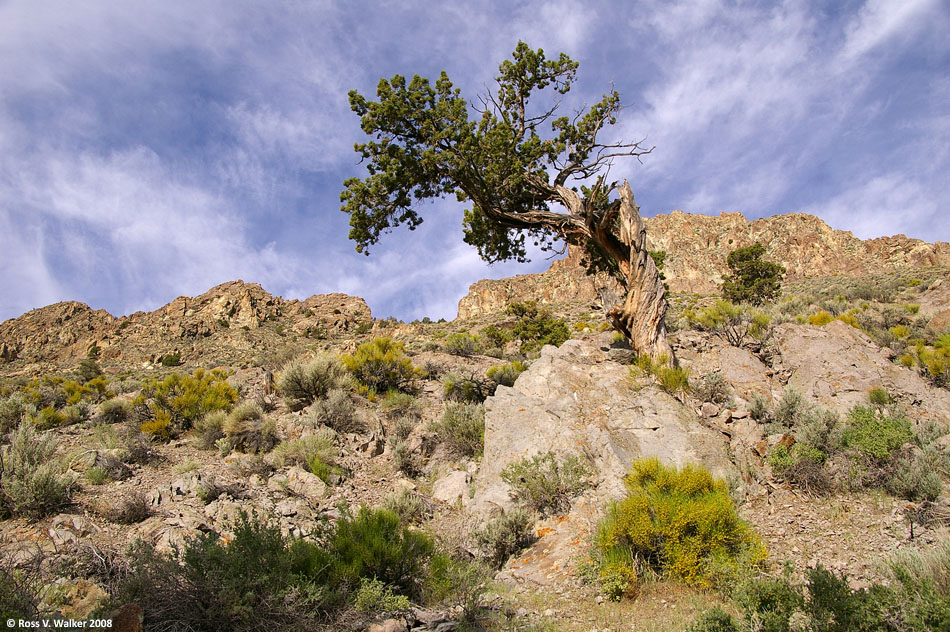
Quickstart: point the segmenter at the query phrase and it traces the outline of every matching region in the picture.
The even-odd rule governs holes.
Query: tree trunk
[[[655,360],[660,360],[665,356],[667,363],[675,361],[672,349],[666,338],[665,316],[668,306],[665,296],[665,290],[657,268],[646,247],[646,230],[629,184],[625,181],[619,190],[620,202],[618,219],[619,225],[619,238],[628,254],[626,261],[619,261],[621,271],[626,277],[626,295],[621,303],[610,306],[605,302],[604,307],[608,320],[627,337],[634,351],[648,355]]]

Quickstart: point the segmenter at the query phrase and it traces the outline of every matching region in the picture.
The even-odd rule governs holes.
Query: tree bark
[[[613,306],[604,305],[606,316],[616,329],[627,337],[634,351],[641,354],[646,354],[656,361],[664,358],[667,363],[675,362],[673,352],[666,338],[665,316],[668,306],[665,296],[665,290],[657,268],[646,247],[646,229],[628,182],[624,181],[619,190],[620,200],[618,217],[619,227],[619,239],[627,253],[625,259],[618,261],[620,268],[626,279],[626,295],[622,301]]]

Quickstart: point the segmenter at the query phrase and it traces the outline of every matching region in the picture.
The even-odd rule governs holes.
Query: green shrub
[[[906,442],[910,441],[913,437],[909,422],[905,418],[898,416],[888,416],[871,407],[855,406],[849,413],[846,427],[842,436],[842,440],[845,446],[854,448],[869,457],[880,460],[886,460],[899,448]]]
[[[498,517],[491,520],[481,529],[476,532],[475,539],[484,558],[495,568],[501,568],[511,555],[532,544],[536,539],[533,527],[535,521],[533,514],[521,509],[514,509]]]
[[[404,440],[396,441],[392,446],[392,451],[393,463],[398,470],[410,477],[414,477],[418,474],[418,470],[416,460],[412,451],[406,442]]]
[[[455,374],[447,374],[443,380],[443,391],[446,399],[457,402],[480,403],[485,401],[493,392],[497,385],[473,375],[466,377]]]
[[[670,365],[668,356],[664,354],[660,355],[655,361],[645,354],[637,357],[634,364],[629,370],[631,377],[636,378],[643,374],[653,376],[662,389],[670,394],[675,395],[680,392],[686,393],[690,390],[689,378],[690,374],[689,367],[683,368]]]
[[[222,429],[226,443],[225,453],[235,450],[249,454],[264,453],[269,452],[279,441],[275,422],[264,417],[263,412],[259,405],[253,402],[244,402],[234,407],[223,423]],[[216,443],[222,448],[221,439]]]
[[[447,336],[443,344],[444,351],[453,355],[468,357],[476,354],[480,352],[482,347],[479,337],[466,333],[457,333]]]
[[[544,513],[563,513],[570,509],[571,498],[590,486],[589,478],[593,473],[592,467],[583,459],[573,454],[559,460],[553,453],[548,452],[513,462],[504,468],[501,473],[501,478],[509,485],[521,504],[533,511]]]
[[[484,407],[480,404],[460,402],[448,404],[440,421],[433,423],[432,429],[452,452],[462,457],[469,457],[480,455],[484,446]]]
[[[409,611],[411,605],[407,596],[395,594],[392,589],[377,579],[364,577],[354,599],[354,606],[358,611],[369,614],[375,614],[380,613],[391,614]]]
[[[104,468],[98,466],[94,466],[85,471],[85,479],[92,485],[101,485],[109,480],[108,474]]]
[[[61,411],[56,409],[52,406],[47,406],[38,411],[38,412],[32,420],[32,422],[39,430],[47,430],[60,427],[67,425],[67,418]]]
[[[818,310],[817,312],[809,316],[807,320],[809,324],[817,326],[825,326],[834,320],[834,316],[830,313],[824,310]]]
[[[757,241],[750,246],[739,248],[729,253],[727,263],[731,273],[724,277],[721,287],[723,298],[734,303],[749,303],[757,305],[774,299],[779,295],[785,268],[778,264],[762,260],[766,249]]]
[[[714,305],[704,308],[698,313],[688,309],[683,316],[691,325],[703,330],[712,332],[724,339],[731,345],[737,347],[742,347],[750,343],[754,340],[760,342],[766,339],[770,332],[771,319],[766,313],[748,305],[737,305],[725,300],[717,300]]]
[[[151,418],[150,422],[143,423],[142,430],[158,438],[166,439],[192,427],[196,421],[208,413],[217,410],[229,411],[238,399],[238,393],[226,380],[228,374],[219,370],[207,371],[198,368],[193,375],[181,374],[173,374],[162,380],[154,380],[144,383],[140,401],[146,402]]]
[[[220,630],[250,631],[268,629],[315,629],[321,624],[331,603],[342,598],[306,568],[315,545],[283,537],[278,527],[244,517],[234,528],[234,537],[227,543],[215,533],[203,534],[185,541],[179,556],[157,552],[154,546],[140,542],[132,549],[128,573],[120,582],[113,597],[118,603],[138,603],[145,613],[146,629],[189,630],[204,632]]]
[[[357,412],[353,398],[350,393],[342,389],[333,389],[328,393],[327,397],[314,403],[309,410],[308,419],[314,424],[327,426],[338,432],[344,433],[361,431],[364,425]]]
[[[380,403],[381,410],[392,420],[396,420],[404,418],[409,418],[413,420],[419,420],[422,415],[422,405],[414,396],[410,394],[393,390],[387,392],[386,395]]]
[[[277,377],[276,385],[290,409],[295,411],[303,409],[319,399],[325,398],[331,390],[339,388],[344,383],[345,369],[336,357],[328,355],[321,355],[309,360],[303,361],[294,361],[287,365]]]
[[[874,387],[869,393],[868,399],[871,404],[879,407],[883,407],[891,404],[893,400],[887,392],[887,391],[880,387]]]
[[[343,586],[350,590],[356,589],[362,578],[373,577],[410,598],[418,597],[421,592],[421,582],[425,579],[427,562],[434,552],[434,542],[425,534],[402,526],[398,516],[392,512],[361,507],[355,516],[344,516],[337,521],[333,534],[329,541],[329,559],[320,561],[329,563],[324,572],[332,585]]]
[[[727,404],[731,399],[731,388],[722,375],[722,373],[717,371],[704,376],[696,383],[690,384],[690,390],[693,396],[703,402],[712,402],[721,405]]]
[[[748,525],[740,519],[731,499],[725,482],[713,478],[708,471],[698,466],[688,465],[681,469],[661,465],[656,458],[634,461],[631,472],[624,479],[628,494],[623,500],[611,504],[605,518],[598,527],[597,546],[602,555],[617,549],[669,578],[700,586],[712,585],[714,566],[742,566],[758,564],[765,558],[764,546]]]
[[[128,420],[131,414],[132,405],[130,400],[123,398],[113,398],[105,401],[100,404],[96,418],[97,422],[108,424],[122,423]]]
[[[300,438],[280,443],[273,451],[271,458],[278,468],[288,464],[302,465],[308,468],[316,460],[332,465],[336,463],[338,455],[338,450],[334,444],[335,433],[327,429],[321,429],[310,435],[306,435]]]
[[[779,444],[768,452],[767,462],[776,474],[781,474],[795,462],[789,450],[785,445]]]
[[[385,392],[390,390],[409,391],[417,378],[421,377],[422,373],[405,354],[404,344],[384,337],[360,344],[354,355],[344,355],[342,359],[347,369],[361,385],[374,392]]]
[[[218,441],[225,437],[224,428],[228,415],[224,410],[216,410],[208,413],[195,422],[194,427],[194,432],[197,438],[199,446],[204,449],[213,449]]]
[[[754,393],[749,408],[749,412],[752,419],[763,424],[768,421],[769,411],[768,405],[764,397],[757,393]]]
[[[940,475],[929,461],[921,455],[906,454],[898,458],[886,486],[887,490],[895,496],[911,501],[935,501],[941,494],[943,487],[943,483]]]
[[[177,351],[166,354],[159,359],[160,364],[165,367],[174,367],[182,365],[181,357],[181,353]]]
[[[50,433],[38,434],[30,423],[23,422],[11,433],[9,445],[0,447],[0,514],[7,516],[25,516],[31,518],[40,518],[56,511],[69,504],[74,483],[64,472],[65,468],[62,462],[54,456],[56,448],[56,440]]]
[[[76,373],[80,381],[84,383],[102,375],[103,373],[101,368],[94,357],[88,357],[79,362]]]
[[[526,363],[519,361],[514,361],[509,363],[492,366],[487,370],[486,377],[497,385],[503,385],[511,388],[519,375],[527,369]]]
[[[514,340],[514,335],[510,329],[502,328],[493,324],[485,327],[481,330],[480,335],[488,342],[490,347],[499,348],[503,348],[505,344]]]
[[[801,419],[808,407],[802,394],[791,388],[787,388],[770,417],[771,421],[781,429],[792,429],[796,424]]]
[[[878,584],[852,591],[849,587],[845,576],[836,574],[819,565],[807,571],[805,585],[794,585],[787,579],[766,578],[749,581],[739,588],[736,599],[743,612],[743,618],[737,622],[721,609],[705,613],[688,628],[693,632],[728,632],[753,629],[763,632],[789,632],[793,630],[812,630],[825,632],[892,631],[911,630],[925,632],[935,632],[950,629],[950,594],[927,576],[921,567],[926,566],[906,556],[907,563],[902,560],[891,563],[892,583],[888,586]]]
[[[16,392],[4,397],[0,397],[0,434],[4,434],[17,427],[26,416],[32,416],[36,414],[36,406],[28,401],[26,395],[20,392]]]
[[[517,321],[512,329],[512,334],[521,341],[521,353],[528,353],[539,350],[546,345],[560,346],[564,342],[570,338],[570,330],[564,320],[553,316],[549,310],[540,308],[536,301],[510,303],[506,312],[517,317]]]
[[[598,571],[598,580],[602,591],[610,600],[619,601],[625,598],[635,599],[639,592],[639,579],[637,575],[636,566],[629,550],[618,547],[614,547],[603,552]]]
[[[398,515],[403,523],[419,523],[431,514],[431,510],[424,497],[403,487],[397,491],[389,494],[385,497],[382,505],[383,509],[394,513]]]

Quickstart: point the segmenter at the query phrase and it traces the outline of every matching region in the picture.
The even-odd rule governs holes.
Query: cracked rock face
[[[884,352],[862,332],[840,321],[834,321],[823,327],[810,327],[787,324],[776,328],[775,343],[780,351],[783,366],[790,375],[787,385],[819,404],[845,414],[853,406],[867,403],[868,394],[874,387],[881,387],[908,407],[910,416],[914,422],[939,422],[945,424],[950,420],[950,391],[934,387],[915,372],[892,363]]]
[[[665,463],[680,466],[690,463],[702,464],[719,477],[734,475],[735,469],[729,458],[726,440],[721,434],[702,425],[694,412],[675,398],[652,385],[635,385],[629,377],[628,367],[608,360],[606,350],[593,341],[570,340],[559,348],[545,347],[539,359],[510,387],[501,387],[486,402],[485,452],[476,481],[476,492],[471,504],[481,514],[512,506],[507,486],[499,476],[505,466],[520,459],[551,451],[562,457],[571,454],[585,454],[597,469],[598,496],[617,497],[623,493],[622,479],[634,459],[655,456]]]

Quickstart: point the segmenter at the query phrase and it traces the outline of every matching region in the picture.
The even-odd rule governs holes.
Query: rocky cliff
[[[260,285],[235,281],[219,285],[196,297],[180,297],[153,312],[137,312],[129,316],[115,317],[103,310],[94,310],[80,302],[64,302],[33,310],[17,318],[0,323],[0,358],[8,363],[30,364],[43,363],[57,364],[77,361],[91,352],[98,353],[103,362],[154,362],[163,354],[179,352],[186,361],[190,355],[207,357],[209,350],[222,355],[229,351],[245,353],[272,343],[284,333],[317,337],[336,331],[345,331],[372,320],[370,309],[363,299],[341,294],[314,295],[305,300],[287,300],[270,295]]]
[[[858,275],[898,269],[950,265],[950,244],[943,242],[929,243],[899,235],[868,240],[857,239],[851,232],[833,229],[820,219],[811,215],[795,213],[748,221],[739,213],[724,213],[717,217],[676,212],[646,219],[648,248],[667,252],[664,271],[671,292],[714,293],[727,270],[726,259],[731,250],[760,242],[767,248],[767,258],[785,266],[789,280],[840,274]],[[538,275],[522,275],[506,279],[477,281],[459,304],[459,318],[470,318],[502,309],[512,300],[537,300],[542,303],[567,303],[596,300],[595,280],[580,266],[581,255],[572,248],[567,257],[554,262],[548,271]]]

